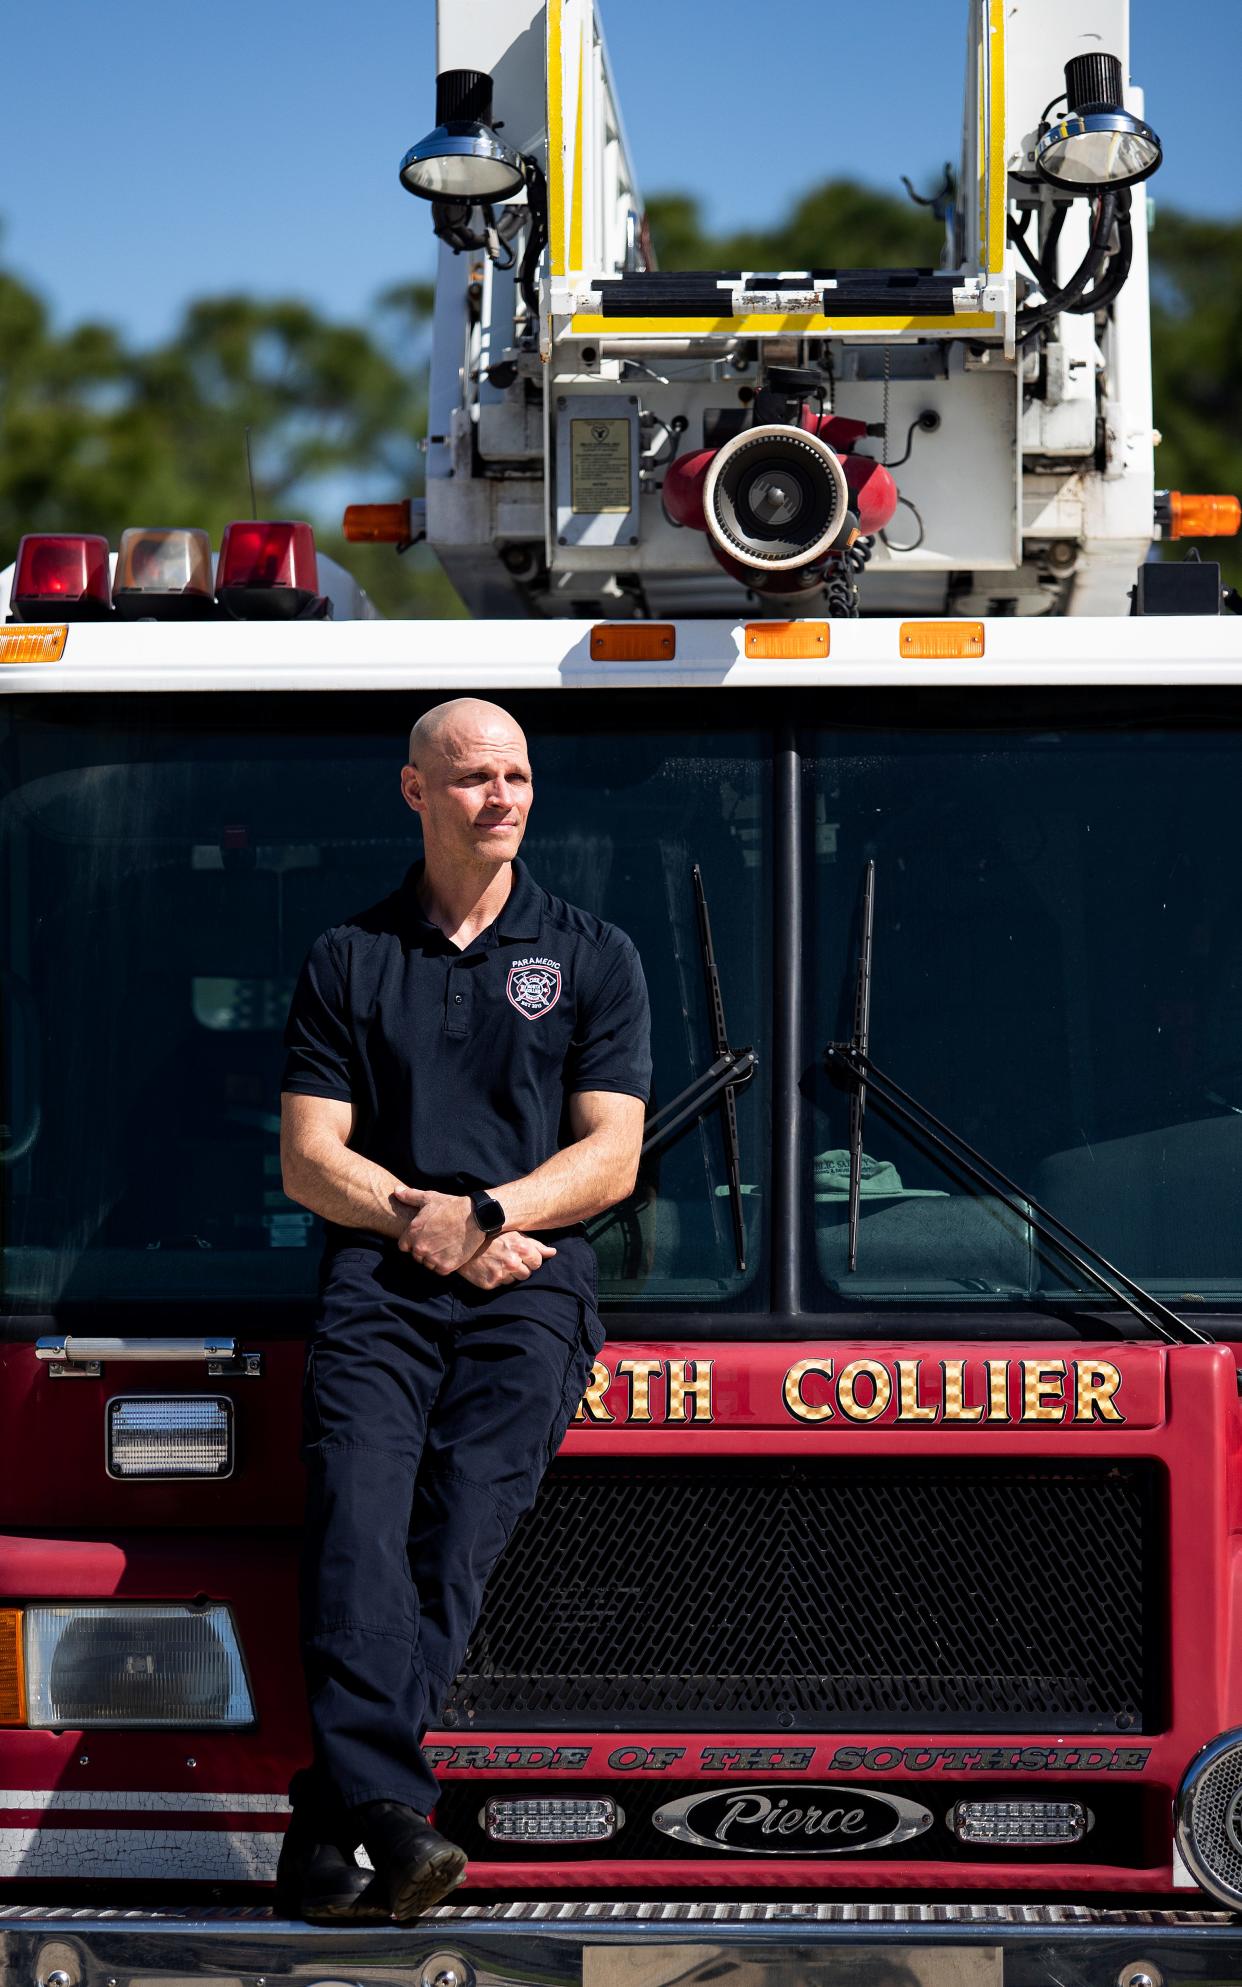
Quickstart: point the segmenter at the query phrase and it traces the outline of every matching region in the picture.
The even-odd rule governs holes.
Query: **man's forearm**
[[[390,1197],[404,1183],[378,1164],[357,1153],[327,1132],[284,1156],[284,1191],[288,1196],[329,1222],[399,1237],[410,1221],[409,1210]]]
[[[637,1156],[610,1135],[596,1132],[565,1147],[523,1178],[498,1185],[492,1191],[505,1210],[505,1230],[529,1233],[586,1220],[625,1199],[634,1188]]]

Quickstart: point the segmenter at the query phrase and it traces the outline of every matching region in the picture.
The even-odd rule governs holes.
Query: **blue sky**
[[[429,216],[396,182],[399,155],[433,123],[434,0],[279,0],[214,0],[210,6],[153,6],[150,0],[44,0],[7,9],[4,28],[5,102],[0,135],[0,258],[49,298],[59,323],[102,317],[145,341],[167,334],[188,298],[232,289],[304,296],[329,313],[357,320],[380,288],[431,271]],[[897,190],[901,171],[925,186],[958,147],[964,0],[889,0],[854,10],[721,0],[605,0],[605,21],[632,150],[644,190],[684,189],[701,196],[711,221],[722,226],[773,219],[802,187],[835,173],[851,173]],[[1149,191],[1160,201],[1223,216],[1242,213],[1242,172],[1235,143],[1242,0],[1200,0],[1195,8],[1132,0],[1132,67],[1167,156]],[[795,27],[785,48],[763,37],[768,20]],[[790,143],[795,91],[807,92],[797,146]],[[744,109],[744,141],[731,127]]]

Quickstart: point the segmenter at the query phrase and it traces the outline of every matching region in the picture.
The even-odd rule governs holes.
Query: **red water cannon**
[[[673,523],[705,532],[723,569],[752,590],[773,594],[797,593],[822,586],[830,563],[842,558],[858,537],[876,533],[890,521],[901,499],[891,473],[872,457],[853,453],[856,442],[880,430],[860,420],[815,412],[804,394],[808,382],[791,369],[770,369],[768,387],[755,398],[755,423],[716,447],[677,456],[664,475],[664,510]]]

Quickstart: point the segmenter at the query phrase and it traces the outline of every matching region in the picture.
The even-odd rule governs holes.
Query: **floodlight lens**
[[[1058,120],[1042,138],[1036,154],[1040,171],[1051,182],[1081,191],[1129,185],[1147,178],[1161,164],[1162,150],[1158,136],[1143,122],[1122,111],[1069,113]]]
[[[520,192],[526,182],[520,155],[500,142],[490,127],[480,122],[441,124],[407,152],[399,168],[401,181],[408,191],[428,200],[474,203],[505,201]]]

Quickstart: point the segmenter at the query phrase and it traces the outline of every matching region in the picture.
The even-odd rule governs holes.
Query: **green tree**
[[[10,561],[23,531],[67,529],[102,532],[114,542],[126,524],[200,525],[217,541],[228,519],[249,514],[245,437],[249,428],[260,514],[311,518],[324,551],[343,559],[386,614],[448,614],[462,611],[454,591],[425,551],[398,559],[390,547],[345,547],[338,524],[344,500],[416,494],[424,482],[420,442],[425,431],[424,350],[431,295],[424,286],[407,286],[378,300],[373,330],[328,322],[303,302],[227,296],[192,303],[168,343],[133,351],[108,327],[88,324],[57,334],[40,299],[11,275],[0,273],[0,564]]]
[[[799,198],[788,215],[773,226],[713,237],[703,227],[699,203],[681,194],[661,194],[648,201],[647,214],[659,266],[665,269],[788,269],[937,267],[944,238],[944,227],[931,217],[929,210],[850,180],[832,180],[813,188]]]
[[[1157,479],[1161,486],[1195,492],[1242,494],[1242,221],[1198,218],[1158,208],[1151,239],[1153,382],[1156,423],[1164,438],[1157,452]],[[1237,538],[1199,541],[1203,558],[1220,558],[1226,579],[1242,589],[1242,544]],[[1165,556],[1180,557],[1185,547],[1172,544]]]

